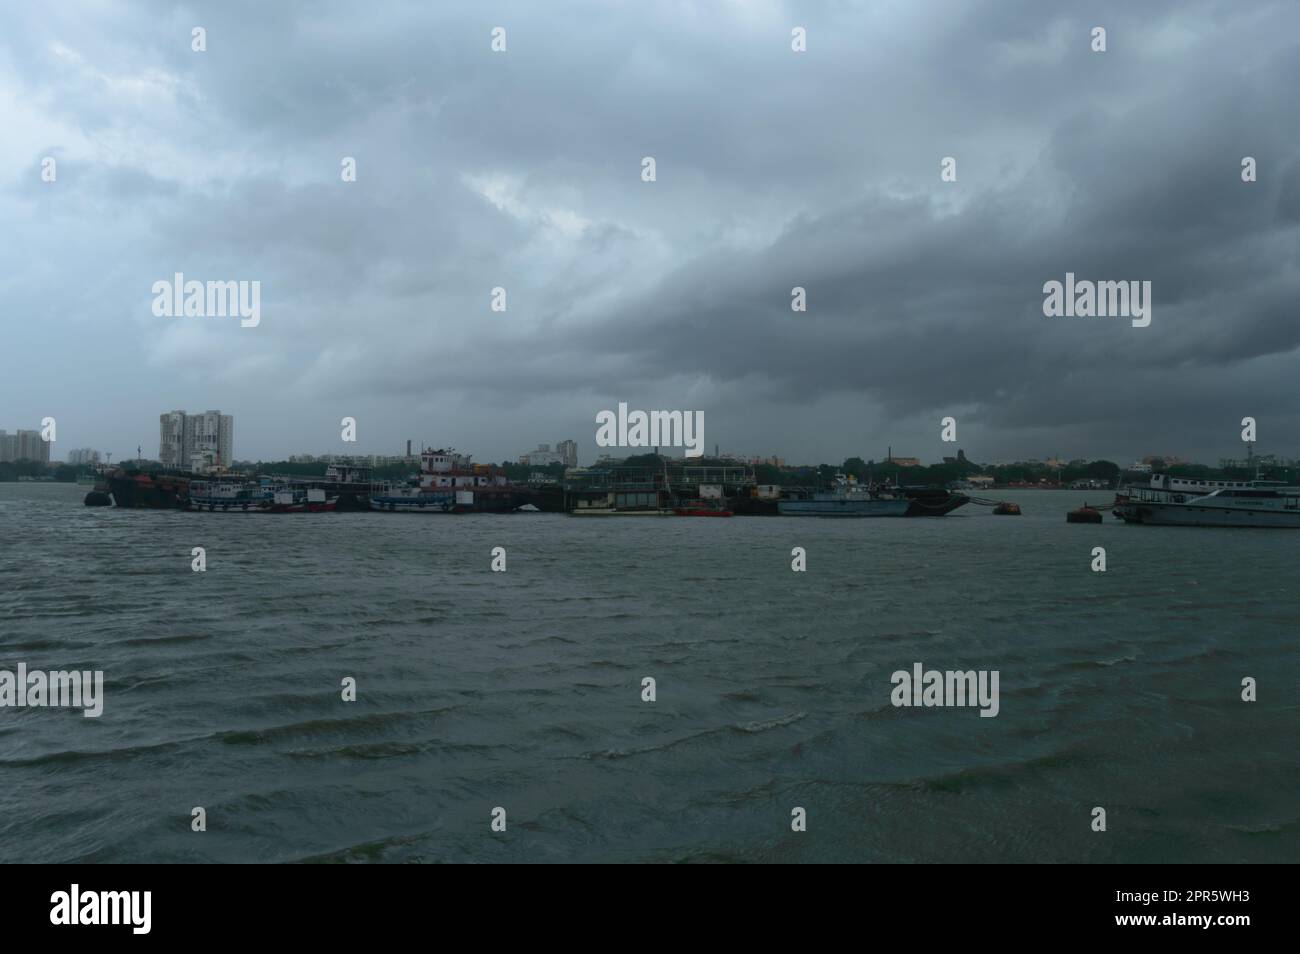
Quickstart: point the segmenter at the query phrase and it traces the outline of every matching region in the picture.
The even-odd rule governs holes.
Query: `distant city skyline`
[[[947,445],[932,458],[894,452],[889,444],[879,457],[862,451],[817,459],[796,460],[779,453],[757,454],[729,451],[719,444],[704,456],[781,467],[813,466],[823,464],[839,464],[856,457],[865,461],[886,462],[891,454],[894,460],[909,466],[928,466],[959,458],[981,466],[1007,466],[1017,464],[1039,463],[1051,467],[1096,460],[1108,460],[1122,467],[1159,460],[1169,464],[1198,464],[1216,466],[1222,461],[1238,461],[1246,457],[1242,451],[1203,458],[1196,458],[1181,454],[1141,453],[1134,455],[1059,455],[1055,453],[992,458],[969,454],[961,447]],[[270,455],[244,455],[230,451],[230,461],[267,461],[306,462],[337,459],[377,459],[386,464],[408,459],[405,445],[410,441],[412,459],[424,448],[455,446],[445,443],[403,439],[397,452],[359,449],[355,444],[340,441],[340,449],[309,452],[274,453]],[[544,441],[536,446],[549,448],[545,453],[555,457],[562,446],[573,454],[556,461],[571,466],[588,466],[602,459],[618,459],[642,452],[640,448],[594,448],[586,459],[578,459],[578,442],[566,440],[557,443],[553,452]],[[123,454],[86,447],[67,450],[64,461],[75,464],[106,463],[110,453],[118,463],[136,459],[135,448]],[[196,415],[173,410],[160,416],[160,427],[165,428],[168,415],[182,414],[192,422],[206,415],[217,415],[229,423],[224,439],[232,441],[233,416],[210,410]],[[530,463],[523,459],[539,453],[535,450],[496,458],[457,448],[481,461]],[[6,455],[8,447],[4,440],[15,441],[17,436],[0,429],[0,462],[17,459]],[[36,447],[33,442],[57,449],[57,442],[43,443],[37,430],[18,432],[29,436],[27,446]],[[158,455],[144,454],[145,459],[158,461],[168,466],[177,466],[162,457],[160,445]],[[667,456],[680,456],[680,449],[660,450]],[[1290,460],[1287,454],[1274,454],[1279,459]],[[210,446],[214,438],[208,436],[207,441]]]
[[[419,446],[454,446],[472,454],[478,460],[515,461],[531,451],[520,451],[517,447],[496,453],[478,451],[477,447],[500,446],[501,440],[486,437],[479,445],[473,441],[474,435],[467,435],[469,443],[446,440],[422,440],[417,438],[399,437],[385,445],[374,439],[366,441],[363,436],[366,432],[365,421],[358,421],[358,440],[354,443],[340,441],[337,421],[329,430],[338,449],[328,449],[329,439],[322,441],[315,451],[304,450],[301,442],[294,442],[298,449],[290,451],[266,439],[259,443],[263,450],[245,450],[245,445],[254,443],[248,437],[241,437],[241,447],[231,455],[231,460],[283,460],[304,454],[346,456],[351,455],[404,456],[406,441],[411,439],[417,453]],[[135,459],[137,446],[143,448],[147,459],[161,460],[159,438],[134,440],[119,451],[114,443],[78,426],[76,418],[59,417],[59,441],[52,442],[54,458],[63,459],[68,452],[59,450],[59,445],[99,449],[102,458],[112,453],[114,460]],[[1245,443],[1239,440],[1225,442],[1222,448],[1198,455],[1184,450],[1176,454],[1153,453],[1148,446],[1139,445],[1132,453],[1117,453],[1104,447],[1100,453],[1074,453],[1062,455],[1062,459],[1107,459],[1119,463],[1147,458],[1207,463],[1214,463],[1221,459],[1234,459],[1246,456]],[[852,457],[881,461],[885,460],[891,446],[908,448],[908,452],[896,451],[894,457],[915,457],[923,462],[937,462],[956,453],[956,445],[941,442],[935,437],[933,451],[917,453],[904,442],[896,441],[892,446],[886,438],[876,450],[850,449],[815,458],[820,462],[845,460]],[[1058,456],[1057,452],[1034,451],[1017,453],[1013,448],[1011,453],[966,453],[969,458],[978,462],[1047,460]],[[763,453],[727,450],[723,439],[721,455],[744,459],[777,457],[789,461],[814,459],[778,449]],[[603,456],[624,456],[640,451],[636,448],[598,448],[593,439],[586,442],[580,463],[590,463]],[[1280,457],[1300,456],[1300,448],[1269,446],[1256,442],[1254,453],[1272,453]],[[669,456],[680,454],[680,449],[667,448],[663,452]],[[710,440],[706,455],[713,454],[715,441]],[[256,422],[240,430],[256,429]],[[584,441],[574,440],[578,447],[584,447]],[[533,439],[531,446],[536,448],[541,443]],[[160,421],[156,410],[152,420]],[[222,414],[233,420],[235,414]],[[1230,436],[1237,437],[1237,428]]]

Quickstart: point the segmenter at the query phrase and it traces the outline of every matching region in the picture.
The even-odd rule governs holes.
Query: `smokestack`
[[[409,438],[406,443],[406,457],[409,458],[411,457],[411,446],[412,442]]]

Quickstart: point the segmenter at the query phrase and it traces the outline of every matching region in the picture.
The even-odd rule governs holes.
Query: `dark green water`
[[[1025,509],[1018,519],[971,507],[937,520],[571,518],[547,515],[213,515],[82,508],[86,487],[0,483],[0,668],[104,669],[106,698],[100,719],[61,709],[0,709],[0,861],[873,861],[1159,862],[1300,860],[1300,730],[1296,561],[1300,532],[1066,525],[1064,512],[1095,493],[1005,492]],[[935,669],[998,669],[1000,715],[981,719],[976,709],[892,707],[890,674],[918,662]],[[191,546],[207,548],[208,572],[191,572]],[[1239,700],[1244,676],[1259,680],[1259,702]],[[1107,548],[1108,572],[1090,571],[1092,546]],[[808,572],[791,572],[791,547],[807,548]],[[507,572],[489,571],[494,546],[507,548]],[[208,831],[190,831],[192,807],[207,809]],[[792,807],[807,809],[808,831],[791,832]],[[657,679],[657,702],[641,702],[642,677]],[[1107,809],[1107,832],[1090,830],[1092,807]],[[489,830],[493,807],[507,809],[507,831]],[[343,677],[357,679],[358,701],[340,700]]]

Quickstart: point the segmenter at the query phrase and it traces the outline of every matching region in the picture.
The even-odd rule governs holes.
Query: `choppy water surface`
[[[1025,515],[1005,518],[973,507],[933,520],[571,518],[557,515],[218,515],[82,508],[76,485],[0,484],[0,668],[104,669],[106,704],[98,720],[64,709],[0,709],[0,861],[1272,861],[1300,860],[1297,532],[1067,525],[1063,514],[1089,494],[1008,491]],[[919,662],[936,669],[999,669],[1001,714],[981,719],[975,709],[906,709],[890,706],[890,673]],[[1240,702],[1242,677],[1259,679],[1259,702]],[[1107,548],[1108,572],[1090,572],[1092,546]],[[207,548],[208,572],[192,573],[190,547]],[[1090,831],[1092,806],[1107,808],[1108,832]],[[207,808],[208,832],[190,832],[192,807]],[[807,548],[808,572],[791,572],[791,547]],[[807,809],[808,832],[790,831],[791,807]],[[492,547],[507,548],[507,572],[489,571]],[[359,701],[340,701],[343,677],[356,677]],[[493,807],[507,808],[507,832],[489,830]],[[642,677],[657,679],[657,702],[641,702]]]

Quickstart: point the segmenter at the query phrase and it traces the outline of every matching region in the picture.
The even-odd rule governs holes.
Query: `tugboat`
[[[778,501],[778,511],[781,515],[843,517],[904,517],[911,506],[911,501],[904,497],[874,491],[841,474],[836,474],[829,492],[813,493],[810,497],[798,498],[784,498]]]

